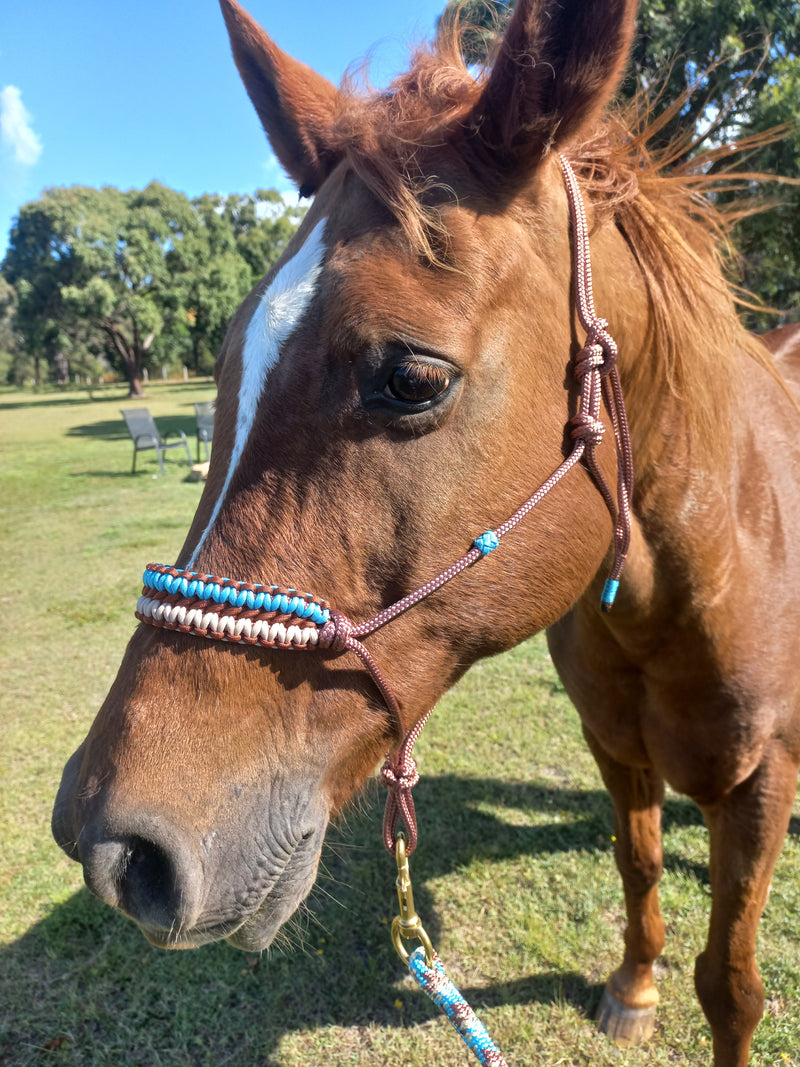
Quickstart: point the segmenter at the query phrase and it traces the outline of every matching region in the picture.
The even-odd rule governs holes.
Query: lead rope
[[[400,707],[383,673],[361,640],[396,618],[494,550],[502,537],[515,528],[583,457],[614,521],[614,560],[601,595],[601,611],[612,609],[630,542],[633,465],[628,424],[617,366],[617,346],[608,331],[608,321],[597,316],[593,299],[589,233],[580,188],[569,162],[559,155],[569,205],[574,262],[576,311],[587,338],[583,348],[574,356],[573,371],[581,390],[578,411],[569,421],[573,450],[529,499],[502,524],[478,537],[465,555],[427,583],[359,625],[310,594],[151,564],[145,569],[143,593],[137,605],[136,617],[147,624],[208,638],[272,648],[299,650],[318,648],[336,653],[348,651],[358,656],[382,696],[403,741],[395,753],[388,753],[380,775],[388,790],[383,825],[383,843],[397,861],[400,914],[392,924],[392,942],[423,990],[439,1005],[481,1063],[491,1067],[507,1067],[504,1059],[447,975],[414,909],[408,861],[417,844],[418,835],[412,790],[420,778],[411,752],[433,709],[405,733]],[[605,403],[613,430],[617,462],[616,501],[596,461],[595,450],[604,433],[600,404]],[[403,941],[420,940],[421,947],[408,954]]]
[[[395,852],[398,871],[396,883],[400,913],[393,921],[391,929],[392,942],[399,956],[408,966],[412,975],[426,994],[439,1006],[467,1046],[481,1063],[489,1067],[508,1067],[507,1063],[476,1015],[447,974],[415,910],[406,846],[405,835],[398,831]],[[410,953],[405,948],[405,940],[417,940],[421,945]]]

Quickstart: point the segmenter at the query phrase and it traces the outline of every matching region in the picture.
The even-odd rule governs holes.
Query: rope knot
[[[583,440],[588,448],[592,448],[600,443],[605,432],[605,426],[602,421],[584,413],[579,412],[570,419],[572,441]]]
[[[591,370],[602,368],[604,364],[604,350],[603,346],[597,343],[588,343],[578,352],[574,358],[574,376],[580,382]]]
[[[381,782],[391,791],[399,790],[410,791],[419,781],[419,774],[414,758],[409,756],[403,763],[392,764],[388,755],[380,771]]]
[[[601,347],[604,357],[600,366],[600,372],[604,376],[610,372],[616,363],[618,352],[616,343],[608,330],[609,322],[603,318],[593,318],[588,328],[586,348]]]
[[[354,629],[354,625],[342,612],[332,609],[328,620],[319,631],[318,644],[320,648],[337,652],[345,651],[349,646],[348,642]]]

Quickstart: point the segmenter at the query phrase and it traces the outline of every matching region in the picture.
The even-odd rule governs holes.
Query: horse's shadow
[[[397,910],[394,863],[380,844],[380,798],[375,788],[328,838],[317,886],[283,943],[262,956],[243,954],[219,943],[191,953],[162,953],[148,946],[134,925],[95,900],[86,890],[77,893],[0,954],[0,968],[24,1012],[11,1016],[0,1044],[0,1063],[34,1063],[43,1048],[64,1062],[100,1062],[87,1050],[112,1046],[119,1029],[145,1039],[160,1063],[226,1063],[234,1047],[236,1063],[277,1067],[280,1042],[289,1034],[330,1025],[345,1027],[408,1026],[424,1022],[437,1012],[415,987],[391,947],[387,925]],[[436,945],[448,915],[437,915],[429,884],[478,860],[501,861],[527,855],[609,850],[611,843],[612,811],[606,793],[445,776],[423,779],[415,792],[421,820],[421,843],[412,861],[417,907]],[[462,990],[475,1009],[521,1003],[568,1003],[582,1014],[593,1014],[601,989],[574,972],[538,972],[515,980]],[[669,800],[665,809],[665,827],[702,822],[699,812],[689,802]],[[536,812],[535,825],[513,825],[492,812],[504,807]],[[116,1062],[145,1062],[137,1052],[129,1061],[123,1053]],[[572,819],[554,818],[568,810]],[[175,1035],[192,1033],[191,1042]]]

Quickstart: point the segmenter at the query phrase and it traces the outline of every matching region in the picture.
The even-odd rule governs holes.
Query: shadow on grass
[[[93,469],[67,473],[67,477],[78,480],[88,478],[119,479],[128,481],[132,479],[162,479],[161,472],[156,459],[152,464],[145,464],[140,466],[138,460],[136,472],[132,474],[130,467],[120,470]],[[190,469],[185,459],[182,464],[176,463],[171,466],[165,459],[168,479],[173,466],[178,472],[179,480],[186,482],[190,481],[189,475]]]
[[[168,479],[172,476],[176,476],[176,480],[186,483],[194,483],[198,480],[192,476],[192,468],[186,460],[185,453],[182,459],[170,457],[169,453],[165,455],[166,475],[162,475],[155,453],[140,453],[137,459],[137,467],[135,472],[131,471],[131,466],[116,470],[100,469],[91,469],[69,472],[66,477],[78,480],[88,478],[119,479],[125,480],[150,478],[161,480],[164,476]]]
[[[127,387],[122,385],[110,385],[94,388],[92,392],[67,390],[62,393],[52,393],[46,396],[40,394],[12,393],[4,395],[14,397],[14,399],[0,399],[0,411],[21,409],[34,406],[38,408],[44,407],[85,406],[99,403],[116,402],[123,404],[137,404],[152,398],[157,398],[163,392],[173,392],[196,391],[206,387],[215,392],[216,387],[212,376],[205,378],[191,378],[187,381],[152,382],[149,386],[150,391],[142,397],[132,397],[128,395]],[[192,402],[186,402],[186,407],[190,406]]]
[[[94,1064],[237,1064],[279,1067],[279,1046],[286,1034],[315,1031],[323,1026],[410,1028],[436,1016],[436,1010],[422,993],[402,981],[405,973],[390,944],[387,921],[396,913],[395,870],[380,841],[380,803],[376,790],[342,828],[333,829],[324,852],[319,883],[280,946],[261,956],[242,954],[221,943],[192,952],[165,953],[150,947],[131,923],[81,890],[0,954],[0,1001],[5,1018],[0,1044],[0,1063],[17,1065],[44,1062]],[[580,851],[607,851],[610,847],[611,808],[605,793],[572,791],[539,785],[446,776],[421,780],[416,792],[422,842],[413,859],[416,903],[435,944],[448,917],[437,914],[429,888],[430,880],[455,873],[474,861]],[[576,972],[547,972],[462,990],[473,1007],[565,1002],[590,1018],[601,992]],[[695,821],[690,804],[671,799],[665,813],[665,826]],[[529,810],[545,816],[545,825],[514,825],[503,818],[503,809]]]
[[[111,420],[107,419],[71,427],[66,431],[65,436],[70,437],[85,437],[112,441],[131,440],[121,415],[120,418]],[[170,433],[182,430],[190,439],[194,436],[196,428],[194,418],[183,415],[159,415],[156,420],[157,427],[164,438]]]
[[[121,403],[128,400],[127,394],[123,392],[115,393],[97,391],[92,396],[75,393],[55,394],[45,399],[37,397],[23,398],[7,401],[0,401],[0,411],[6,411],[22,409],[30,407],[41,408],[45,407],[90,406],[98,403],[117,401]]]

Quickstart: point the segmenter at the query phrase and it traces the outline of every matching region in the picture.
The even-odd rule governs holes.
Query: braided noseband
[[[404,740],[396,753],[387,755],[381,778],[389,789],[383,831],[385,845],[394,855],[398,820],[404,822],[408,840],[406,851],[409,856],[416,846],[417,831],[411,790],[419,778],[411,751],[431,711],[405,733],[400,707],[386,679],[361,639],[387,624],[496,549],[501,538],[517,526],[582,458],[599,488],[615,523],[614,562],[601,597],[601,609],[608,612],[613,604],[630,542],[633,466],[627,420],[616,361],[617,348],[604,319],[598,318],[594,307],[588,229],[580,189],[570,164],[560,155],[560,164],[566,187],[572,227],[576,309],[587,336],[585,346],[574,357],[573,370],[580,387],[580,404],[570,423],[572,451],[532,496],[500,526],[477,537],[466,554],[437,576],[366,622],[355,624],[323,600],[297,590],[242,582],[150,563],[144,572],[144,589],[137,605],[136,618],[151,625],[211,639],[277,649],[300,650],[318,649],[333,653],[351,652],[358,656],[379,690]],[[616,501],[596,462],[595,448],[606,430],[600,416],[601,402],[605,404],[613,429],[617,458],[617,486]]]

